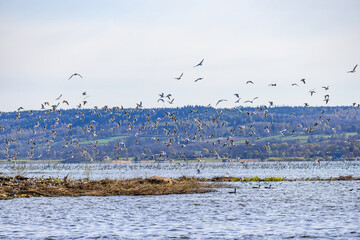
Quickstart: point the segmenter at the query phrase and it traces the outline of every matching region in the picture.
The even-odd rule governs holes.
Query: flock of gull
[[[54,114],[52,118],[46,121],[53,121],[50,129],[39,122],[47,120],[39,116],[35,116],[38,120],[36,124],[32,128],[32,132],[34,136],[40,131],[49,131],[48,139],[43,134],[41,138],[32,137],[27,142],[30,147],[26,157],[33,158],[35,149],[41,147],[49,154],[53,143],[58,142],[56,139],[57,129],[60,125],[66,125],[68,133],[63,140],[63,149],[68,149],[71,145],[74,149],[68,151],[69,155],[74,155],[76,150],[80,153],[82,157],[92,161],[95,159],[94,154],[101,155],[97,148],[99,143],[98,138],[101,133],[105,131],[104,127],[98,130],[97,125],[96,117],[100,117],[104,113],[112,115],[109,121],[113,125],[109,130],[114,132],[117,128],[124,127],[128,136],[147,136],[146,130],[152,129],[156,132],[151,138],[151,140],[164,146],[170,147],[175,145],[180,149],[185,149],[188,143],[201,139],[207,139],[207,143],[211,145],[218,145],[225,149],[231,150],[235,146],[235,142],[231,137],[236,134],[241,134],[245,133],[250,136],[256,135],[252,125],[248,126],[232,126],[231,133],[232,136],[222,139],[214,138],[214,133],[207,131],[209,128],[209,122],[224,127],[229,123],[221,119],[223,111],[235,110],[245,113],[245,117],[261,113],[265,119],[268,115],[269,108],[274,105],[273,101],[269,101],[269,106],[258,106],[254,112],[247,112],[238,106],[226,109],[216,109],[217,116],[211,116],[209,121],[202,120],[197,114],[200,111],[194,106],[190,111],[188,116],[193,116],[192,123],[196,126],[195,131],[191,132],[189,123],[179,120],[176,111],[165,111],[165,115],[154,119],[153,115],[156,110],[144,108],[142,102],[136,103],[136,107],[127,109],[121,106],[112,108],[105,106],[101,108],[97,107],[90,109],[90,116],[86,115],[84,109],[87,103],[88,93],[83,91],[81,102],[76,105],[77,110],[74,118],[85,123],[86,118],[91,117],[92,119],[88,124],[84,124],[81,129],[84,134],[92,137],[93,140],[86,147],[76,139],[72,139],[71,134],[73,123],[69,122],[64,124],[61,119],[62,111],[61,107],[66,105],[66,107],[70,106],[69,102],[63,98],[62,94],[55,98],[57,104],[50,104],[50,102],[45,102],[41,104],[41,108],[47,115]],[[5,140],[5,147],[4,151],[7,158],[16,159],[19,151],[10,148],[10,145],[17,141],[16,137]],[[150,155],[152,159],[169,159],[168,153],[162,150],[154,154],[152,150],[143,146],[142,151],[143,156]],[[174,99],[171,93],[160,93],[157,102],[172,104],[174,103]],[[324,121],[330,121],[322,119],[321,120],[306,128],[299,123],[297,127],[301,128],[304,133],[308,133],[316,130],[316,127]],[[113,149],[118,153],[119,159],[127,146],[122,140],[113,145]],[[136,124],[138,116],[137,111],[142,112],[146,117],[146,122],[140,126]],[[24,109],[23,107],[18,107],[14,121],[19,120]],[[302,78],[297,82],[290,84],[295,87],[299,87],[299,84],[306,85],[306,79]],[[294,133],[296,129],[290,130],[285,129],[280,132],[282,136],[288,133]],[[74,73],[67,79],[84,78],[78,73]],[[235,93],[235,103],[240,103],[241,98],[239,93]],[[244,101],[244,103],[253,103],[259,97],[253,97],[255,98]],[[326,104],[329,102],[329,94],[325,94],[323,99]],[[220,99],[216,102],[216,106],[229,100],[225,99]],[[203,66],[204,58],[199,63],[193,66],[195,68]],[[186,150],[178,157],[186,160]],[[270,133],[270,126],[264,126],[264,132]],[[244,144],[248,146],[254,145],[249,140],[245,140]],[[264,143],[263,150],[269,150],[269,143]],[[8,130],[0,123],[0,131],[4,132]],[[177,80],[181,80],[184,74],[182,72],[179,76],[174,78]],[[355,67],[347,73],[356,73],[357,64]],[[311,96],[317,92],[312,88],[309,92]],[[330,86],[322,86],[325,92],[329,90]],[[17,126],[17,133],[21,134],[21,126]],[[276,87],[277,83],[270,83],[269,87]],[[28,110],[29,115],[34,115],[34,110]],[[205,78],[199,77],[193,82],[197,82]],[[256,84],[252,81],[247,81],[246,84]],[[353,103],[353,106],[360,107],[360,104]],[[103,159],[109,159],[105,152]],[[134,144],[139,144],[139,139],[135,140]],[[304,103],[305,107],[310,105],[308,103]],[[259,148],[255,151],[262,151]],[[41,154],[36,157],[41,158]],[[225,158],[229,155],[225,153]],[[161,128],[162,132],[157,130]],[[210,103],[207,107],[211,107]]]
[[[330,101],[329,94],[325,94],[323,100],[327,105]],[[245,100],[244,103],[249,103],[253,104],[256,99],[258,99],[258,97],[254,97],[253,99]],[[235,103],[240,103],[241,98],[240,97],[239,93],[235,93],[234,96],[236,96],[236,100]],[[220,103],[228,101],[227,99],[220,99],[216,102],[215,106],[218,106]],[[358,65],[357,63],[353,68],[353,69],[347,72],[348,73],[355,73]],[[192,67],[199,67],[203,65],[204,59],[202,59],[199,63]],[[161,93],[158,102],[160,101],[165,102],[164,99],[164,93]],[[310,89],[309,92],[312,97],[316,92],[315,89]],[[176,80],[181,80],[184,74],[185,73],[181,73],[179,77],[175,77]],[[271,83],[267,85],[271,87],[276,87],[278,83]],[[328,86],[324,86],[320,87],[322,88],[326,91],[327,91],[331,88],[327,85]],[[299,80],[304,85],[306,84],[306,80],[307,79],[303,78]],[[170,100],[169,96],[172,94],[168,94],[165,96],[169,98],[168,103],[173,104],[173,98],[170,102]],[[197,82],[204,79],[205,78],[200,77],[196,79],[195,78],[194,82]],[[292,83],[291,86],[293,86],[300,87],[298,83]],[[245,83],[254,85],[253,81],[250,80]],[[272,105],[273,107],[273,101],[269,101],[271,107]],[[304,106],[309,106],[309,103],[304,103]],[[356,104],[360,107],[360,104],[355,103],[353,103],[354,107]],[[211,106],[210,104],[207,106]]]

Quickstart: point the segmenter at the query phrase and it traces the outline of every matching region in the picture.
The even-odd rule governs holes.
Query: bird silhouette
[[[175,77],[174,79],[179,80],[182,78],[183,74],[183,72],[179,77]]]
[[[311,90],[309,90],[309,92],[311,95],[311,96],[315,93],[317,92],[313,89]]]
[[[62,96],[62,94],[57,98],[54,100],[59,100]]]
[[[69,80],[73,77],[78,76],[82,78],[84,78],[80,75],[81,74],[75,73],[71,75],[68,80]]]
[[[217,101],[219,102],[216,103],[216,106],[220,103],[228,100],[224,99],[221,99]]]
[[[234,190],[227,193],[234,194],[235,194],[237,189],[235,187]]]
[[[352,70],[347,72],[348,73],[355,73],[356,71],[356,69],[358,65],[357,63]]]
[[[204,60],[203,58],[200,62],[199,64],[198,62],[198,64],[194,66],[194,68],[197,67],[202,66]]]

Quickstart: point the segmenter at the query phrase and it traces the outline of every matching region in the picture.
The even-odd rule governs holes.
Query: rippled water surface
[[[260,162],[246,163],[238,162],[216,163],[145,163],[123,164],[27,164],[0,164],[0,172],[6,175],[12,176],[21,175],[29,177],[49,176],[62,178],[69,174],[69,178],[76,179],[82,178],[99,179],[108,178],[115,179],[119,179],[139,177],[150,177],[155,175],[160,176],[172,177],[191,176],[204,177],[225,176],[226,174],[238,177],[245,176],[249,177],[258,176],[262,178],[270,176],[285,177],[289,178],[336,177],[347,175],[360,176],[360,162],[321,162],[320,166],[317,162],[286,162],[282,163],[272,162]]]
[[[316,238],[321,239],[360,239],[360,181],[354,181],[299,181],[297,182],[260,182],[242,182],[232,183],[231,187],[218,189],[214,192],[203,194],[152,196],[71,197],[51,198],[29,198],[0,201],[0,239],[7,239],[288,239]],[[47,176],[62,177],[68,174],[73,178],[89,177],[94,179],[111,178],[148,177],[155,175],[176,177],[184,175],[208,177],[223,176],[227,173],[232,176],[277,176],[293,178],[304,177],[332,177],[348,175],[360,176],[360,162],[332,162],[319,164],[291,162],[293,163],[242,163],[144,164],[133,164],[51,165],[43,164],[22,166],[0,165],[0,172],[6,175],[15,175],[19,173],[28,176]],[[230,194],[234,187],[238,188],[236,194]],[[200,175],[196,172],[200,168]]]

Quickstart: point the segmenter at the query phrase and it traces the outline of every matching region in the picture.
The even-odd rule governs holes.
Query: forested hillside
[[[182,160],[210,158],[233,159],[247,159],[276,160],[292,159],[305,160],[314,159],[329,160],[341,156],[350,159],[360,156],[360,110],[357,106],[351,107],[269,107],[265,106],[254,108],[239,107],[228,109],[218,109],[210,107],[196,106],[188,106],[179,108],[144,109],[140,106],[132,109],[102,107],[104,108],[62,110],[54,106],[46,110],[38,111],[25,111],[21,109],[15,112],[3,112],[0,116],[0,159],[5,159],[10,161],[14,159],[29,159],[34,160],[57,159],[70,162],[87,161],[104,161],[120,159],[141,160]]]

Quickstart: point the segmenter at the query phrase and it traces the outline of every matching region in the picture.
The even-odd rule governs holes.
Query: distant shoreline
[[[303,157],[271,157],[263,160],[259,158],[243,159],[233,159],[229,158],[225,159],[198,159],[188,160],[184,161],[183,159],[159,160],[141,160],[137,161],[133,160],[122,160],[100,161],[96,161],[90,162],[86,161],[76,162],[67,162],[63,160],[32,160],[24,159],[10,160],[0,159],[0,164],[119,164],[148,163],[211,163],[215,162],[219,163],[224,162],[222,163],[229,162],[309,162],[314,161],[318,158],[312,158],[306,159]],[[355,157],[353,158],[345,158],[333,160],[331,159],[324,159],[320,158],[319,160],[322,162],[329,162],[360,161],[360,157]]]

